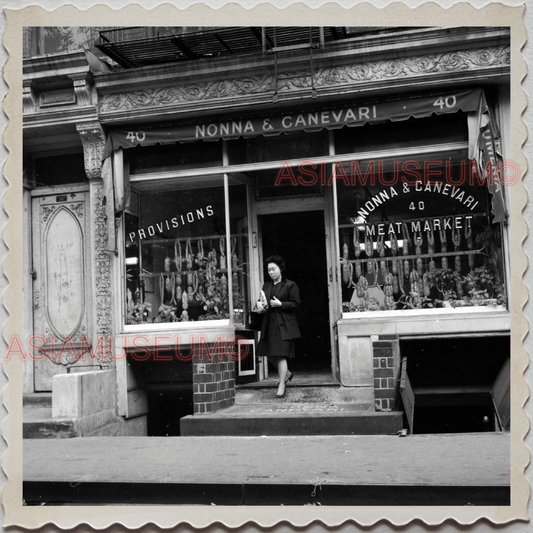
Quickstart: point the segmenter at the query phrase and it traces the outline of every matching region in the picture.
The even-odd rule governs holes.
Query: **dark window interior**
[[[83,153],[67,155],[53,157],[41,158],[35,160],[35,173],[36,187],[42,187],[66,185],[70,184],[87,182],[88,180],[85,171]]]
[[[339,130],[335,130],[335,149],[337,154],[406,148],[444,143],[468,142],[467,114],[460,111],[455,113],[439,115],[434,115],[424,118],[413,118],[396,122],[388,121],[381,124],[366,124],[362,126],[350,127],[346,126]]]

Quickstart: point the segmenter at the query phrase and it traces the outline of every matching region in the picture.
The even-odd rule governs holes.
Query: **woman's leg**
[[[277,363],[279,380],[278,390],[277,395],[283,394],[285,388],[285,381],[288,374],[288,366],[286,358],[278,358]]]

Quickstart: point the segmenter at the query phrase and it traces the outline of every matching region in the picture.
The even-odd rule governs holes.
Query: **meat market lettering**
[[[354,107],[342,109],[286,115],[281,117],[264,118],[245,120],[235,120],[224,122],[215,122],[207,124],[195,125],[195,139],[227,137],[250,134],[258,134],[272,132],[294,131],[309,128],[322,127],[330,125],[347,125],[378,118],[378,105]]]
[[[421,181],[412,186],[406,183],[403,184],[402,194],[412,194],[413,191],[417,193],[435,193],[447,196],[459,202],[466,207],[473,211],[479,203],[472,195],[468,194],[460,187],[456,187],[447,183],[439,182],[435,182],[423,184]],[[384,189],[371,197],[365,203],[357,212],[358,216],[365,220],[375,209],[379,207],[385,202],[391,199],[399,194],[395,187],[391,187]]]
[[[428,219],[413,220],[408,223],[408,227],[413,234],[423,231],[427,232],[439,230],[467,229],[471,228],[472,219],[472,215],[443,217]],[[365,234],[368,236],[387,236],[392,233],[402,236],[403,221],[397,221],[395,222],[369,224],[365,226]]]
[[[137,236],[141,240],[163,233],[165,231],[170,231],[202,219],[213,216],[214,212],[212,206],[210,204],[204,208],[199,208],[156,223],[145,228],[130,232],[129,232],[128,236],[132,243]]]

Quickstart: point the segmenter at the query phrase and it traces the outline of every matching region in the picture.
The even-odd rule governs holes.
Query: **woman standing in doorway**
[[[278,255],[272,255],[266,261],[268,273],[271,279],[264,284],[263,291],[266,297],[266,312],[263,318],[261,330],[261,338],[258,349],[259,356],[267,356],[271,362],[277,365],[279,381],[276,397],[280,398],[284,397],[287,382],[292,380],[293,374],[288,368],[288,360],[294,358],[295,354],[294,340],[301,337],[295,314],[296,310],[300,304],[300,292],[296,283],[287,279],[283,275],[285,264],[283,258]]]

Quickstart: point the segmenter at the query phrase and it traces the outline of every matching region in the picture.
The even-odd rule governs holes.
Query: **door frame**
[[[335,215],[334,196],[332,192],[332,187],[325,187],[325,196],[295,197],[285,197],[261,201],[256,200],[252,202],[251,216],[252,226],[257,233],[257,247],[254,243],[252,251],[256,258],[258,268],[253,270],[250,277],[252,285],[251,295],[254,295],[253,287],[261,287],[264,282],[262,249],[262,231],[260,224],[259,216],[275,214],[314,211],[322,211],[324,216],[326,263],[329,307],[329,320],[331,367],[332,376],[339,380],[339,361],[338,344],[336,334],[336,324],[340,316],[340,292],[338,283],[339,277],[339,268],[338,263],[335,259],[335,251],[338,247]],[[254,298],[258,297],[258,289],[257,294]]]

